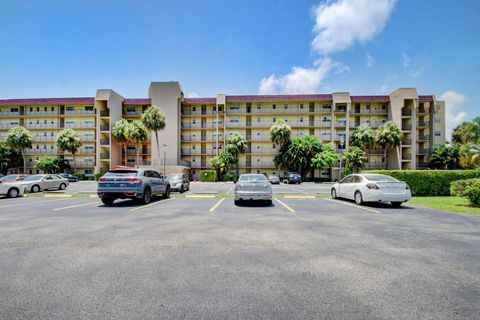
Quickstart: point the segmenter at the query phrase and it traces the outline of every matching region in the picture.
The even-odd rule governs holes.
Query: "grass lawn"
[[[437,196],[435,197],[413,197],[408,203],[415,205],[426,207],[441,211],[447,211],[461,213],[476,214],[480,214],[480,207],[471,207],[467,198],[460,197],[446,196]]]

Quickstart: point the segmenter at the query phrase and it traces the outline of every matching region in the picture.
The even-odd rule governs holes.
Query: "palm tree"
[[[120,144],[122,144],[125,155],[125,161],[124,163],[126,166],[127,162],[127,142],[128,142],[127,138],[125,134],[126,129],[129,124],[127,120],[122,119],[115,122],[114,126],[111,131],[111,135],[113,140]]]
[[[474,143],[477,141],[478,137],[477,133],[478,127],[478,125],[474,122],[464,122],[459,125],[455,127],[452,133],[452,141],[453,143],[462,144]]]
[[[19,126],[10,129],[6,136],[7,145],[14,149],[19,150],[23,161],[23,173],[26,173],[26,163],[24,155],[25,149],[32,148],[33,137],[29,131],[25,127]]]
[[[351,146],[356,146],[364,150],[371,149],[374,143],[374,131],[369,127],[365,125],[360,125],[362,126],[357,127],[353,133],[351,134],[350,143]]]
[[[139,164],[139,150],[140,146],[144,144],[148,139],[148,131],[142,123],[142,122],[138,121],[134,121],[130,123],[129,123],[125,130],[125,135],[128,141],[129,141],[133,142],[136,146],[136,159],[137,167]]]
[[[280,120],[270,127],[270,137],[271,141],[279,146],[279,149],[286,143],[290,141],[291,137],[291,127],[285,121],[280,119]]]
[[[76,169],[76,162],[75,155],[78,151],[82,145],[80,140],[80,136],[72,129],[65,129],[58,134],[56,142],[58,149],[69,152],[72,154],[74,164],[73,168],[75,173]]]
[[[386,169],[388,164],[387,157],[387,149],[395,147],[398,151],[398,146],[399,146],[403,137],[403,134],[398,126],[392,122],[388,121],[382,125],[376,130],[375,135],[375,143],[380,146],[384,149],[384,155],[385,167]]]
[[[244,137],[238,134],[237,134],[230,136],[227,142],[226,147],[226,151],[232,155],[232,159],[236,165],[236,172],[238,176],[239,174],[239,155],[245,153],[247,149],[247,145],[246,141]]]
[[[163,130],[166,126],[166,118],[164,112],[160,108],[155,106],[151,106],[142,116],[142,122],[145,127],[149,130],[155,132],[157,148],[158,155],[158,159],[160,159],[160,146],[159,142],[158,131]]]

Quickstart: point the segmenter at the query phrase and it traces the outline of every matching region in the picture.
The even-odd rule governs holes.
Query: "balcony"
[[[430,139],[430,135],[418,135],[417,137],[417,141],[429,141]]]
[[[60,115],[93,115],[95,114],[95,110],[81,110],[75,109],[77,110],[65,110],[64,112],[60,112]]]
[[[82,135],[84,136],[80,136],[80,140],[83,141],[96,141],[95,137],[92,135]]]
[[[418,121],[417,123],[417,127],[428,127],[430,124],[430,122],[428,121]]]
[[[36,142],[55,142],[56,140],[56,136],[33,136],[33,141]]]
[[[100,145],[107,146],[111,145],[110,144],[110,143],[109,139],[100,139]]]
[[[132,111],[123,110],[122,113],[123,116],[140,116],[144,113],[140,110]]]
[[[429,164],[428,162],[417,162],[416,164],[416,168],[420,169],[424,169],[428,168]]]
[[[379,162],[369,162],[365,164],[364,169],[384,169],[385,167],[385,163]]]
[[[347,109],[346,107],[336,107],[334,110],[335,113],[346,113]]]
[[[80,168],[91,168],[95,167],[95,163],[92,161],[69,161],[70,165],[73,169],[73,167]]]
[[[410,154],[402,154],[402,160],[410,160],[412,159],[412,155]]]
[[[246,162],[240,162],[239,167],[242,168],[273,168],[275,167],[273,161],[265,161],[259,160],[261,161],[255,161],[255,159],[252,159],[252,161],[248,163]]]
[[[1,111],[0,114],[1,117],[20,117],[18,116],[23,115],[23,113],[17,112],[5,111]]]
[[[104,160],[108,160],[110,157],[111,156],[107,153],[101,153],[100,155],[100,159]]]
[[[182,116],[183,115],[193,115],[197,116],[208,115],[216,115],[217,113],[211,109],[209,110],[204,111],[200,110],[193,111],[191,110],[185,109],[181,111]],[[220,114],[223,112],[219,112]]]
[[[402,131],[411,131],[412,129],[412,125],[410,124],[402,124]]]
[[[411,117],[412,115],[412,110],[402,110],[402,117]]]
[[[336,122],[335,120],[335,127],[346,127],[347,123],[346,119],[345,121],[341,121],[337,120]]]
[[[429,110],[428,110],[424,108],[418,108],[417,113],[418,114],[425,114],[429,113]]]
[[[430,148],[418,148],[417,151],[417,155],[428,155],[432,153],[432,149]]]
[[[107,117],[111,116],[109,114],[109,110],[103,110],[101,111],[100,112],[100,117]]]
[[[109,125],[100,125],[100,131],[110,131]]]
[[[374,155],[383,155],[384,153],[384,149],[367,149],[366,152],[367,154]]]
[[[410,139],[403,139],[401,142],[402,145],[405,146],[411,146],[412,142],[412,140]]]
[[[25,116],[58,116],[59,114],[59,112],[57,111],[26,111],[25,114]]]
[[[95,128],[95,124],[93,123],[86,123],[80,122],[77,122],[73,123],[65,123],[64,127],[67,128],[74,128],[78,129],[89,128]]]
[[[356,109],[352,109],[351,112],[352,115],[369,114],[386,114],[388,113],[386,109],[359,109],[361,110]]]
[[[40,124],[29,124],[31,123],[27,124],[24,126],[28,129],[54,129],[63,128],[63,124],[59,123],[54,123]]]
[[[60,150],[54,149],[27,149],[29,150],[25,150],[25,154],[30,155],[28,154],[37,155],[55,155],[60,154],[62,153],[58,151]]]

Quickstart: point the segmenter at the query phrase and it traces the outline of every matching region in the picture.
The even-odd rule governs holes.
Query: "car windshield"
[[[31,175],[33,176],[29,176],[24,179],[24,181],[34,181],[39,180],[45,176],[43,175]]]
[[[264,175],[258,174],[255,174],[251,175],[241,175],[239,179],[239,181],[246,182],[252,182],[265,181],[266,179]]]
[[[3,177],[2,178],[1,176],[0,181],[15,180],[17,179],[17,176],[15,175],[8,175]]]
[[[368,174],[363,176],[370,181],[377,181],[375,182],[383,181],[394,182],[398,182],[398,180],[390,176],[378,174]]]
[[[182,178],[182,174],[171,174],[170,176],[169,174],[167,178],[170,180],[181,180]]]
[[[105,176],[119,176],[132,177],[137,176],[138,172],[139,171],[133,170],[111,170],[107,172]]]

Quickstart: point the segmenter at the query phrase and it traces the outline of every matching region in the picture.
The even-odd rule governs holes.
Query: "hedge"
[[[451,195],[450,190],[450,185],[452,181],[476,178],[480,178],[480,170],[372,170],[367,173],[377,173],[391,176],[401,181],[405,181],[409,185],[414,196],[447,196]]]
[[[201,170],[200,173],[200,181],[203,182],[216,182],[217,179],[216,172],[215,170]]]
[[[466,194],[465,192],[467,188],[468,187],[478,182],[480,182],[480,178],[473,178],[475,179],[471,179],[459,180],[451,182],[450,189],[450,194],[454,196],[464,197]]]
[[[479,180],[466,188],[465,193],[470,202],[473,206],[480,207],[480,180]]]

